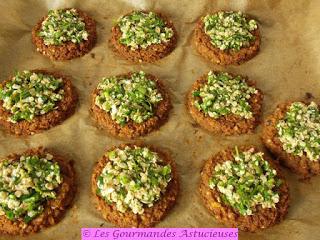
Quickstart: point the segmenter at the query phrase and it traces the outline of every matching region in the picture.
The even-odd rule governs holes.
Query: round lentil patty
[[[219,11],[202,17],[198,22],[195,28],[193,38],[193,42],[197,50],[203,57],[216,64],[225,65],[236,64],[240,64],[254,57],[258,53],[260,46],[260,37],[259,28],[256,21],[252,19],[240,12],[224,11]]]
[[[75,89],[72,84],[70,78],[61,74],[44,70],[28,70],[18,72],[13,76],[1,83],[0,84],[0,124],[10,133],[18,135],[29,135],[41,132],[59,124],[73,114],[78,100],[78,96]]]
[[[24,235],[29,234],[58,223],[63,218],[65,211],[71,206],[75,193],[75,174],[71,162],[67,161],[61,156],[43,148],[39,147],[40,148],[30,149],[20,154],[12,154],[1,160],[0,161],[0,177],[1,181],[0,200],[0,233],[14,235]],[[14,185],[8,184],[14,180]]]
[[[240,146],[242,147],[229,148],[218,153],[206,162],[201,172],[201,177],[199,189],[202,200],[207,209],[213,214],[217,221],[225,224],[230,227],[238,227],[240,230],[254,232],[260,229],[267,228],[281,221],[287,213],[289,205],[289,193],[287,184],[276,162],[267,157],[253,146]]]
[[[242,76],[237,76],[229,73],[210,71],[209,73],[202,76],[193,84],[191,89],[187,95],[186,105],[193,119],[203,128],[215,134],[232,135],[248,133],[252,132],[260,122],[260,118],[262,107],[263,94],[260,89],[256,88],[255,83]]]
[[[133,62],[154,62],[166,56],[172,52],[176,45],[177,39],[177,34],[175,29],[173,23],[161,14],[143,11],[133,11],[120,17],[117,22],[112,28],[111,33],[112,35],[110,41],[112,48],[117,54],[126,59]]]
[[[35,45],[37,51],[53,60],[68,60],[82,56],[89,52],[94,47],[97,38],[96,27],[96,22],[84,12],[78,9],[72,8],[67,8],[65,9],[49,10],[48,15],[42,18],[35,26],[32,31],[32,41]]]
[[[282,164],[303,178],[308,178],[314,175],[320,174],[319,147],[320,135],[319,128],[320,124],[319,105],[313,102],[293,101],[287,102],[278,105],[275,111],[266,118],[263,124],[262,137],[263,142],[268,149],[276,156],[277,156]]]
[[[141,72],[131,72],[126,74],[114,76],[102,79],[92,95],[91,114],[99,126],[105,129],[112,135],[121,138],[133,138],[145,135],[157,129],[166,122],[169,112],[172,107],[170,97],[163,84],[155,76]]]
[[[150,146],[135,144],[124,144],[109,149],[96,165],[93,171],[92,178],[92,191],[97,204],[97,208],[105,219],[119,227],[151,227],[163,219],[175,203],[179,189],[178,179],[175,164],[168,154]]]

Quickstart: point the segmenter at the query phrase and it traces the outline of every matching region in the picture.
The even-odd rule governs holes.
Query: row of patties
[[[92,172],[91,183],[92,193],[97,209],[106,220],[119,227],[151,227],[162,220],[169,212],[176,202],[179,194],[179,178],[175,163],[168,153],[155,147],[141,144],[124,144],[108,149],[96,164]],[[205,205],[217,220],[229,226],[252,232],[269,227],[281,221],[287,213],[289,205],[289,192],[288,187],[277,163],[254,146],[234,146],[218,153],[206,162],[201,173],[199,192]],[[35,149],[31,149],[19,154],[12,154],[0,160],[0,178],[1,182],[0,199],[0,233],[14,235],[24,235],[37,232],[44,228],[57,224],[65,214],[68,208],[72,206],[77,184],[72,161],[68,160],[55,152],[40,147]]]
[[[259,52],[260,44],[260,38],[259,27],[257,21],[246,15],[241,12],[225,11],[219,11],[207,15],[200,18],[195,27],[193,37],[193,42],[195,47],[199,54],[213,63],[223,65],[236,64],[240,64],[252,58]],[[154,62],[168,55],[175,49],[178,37],[176,29],[171,21],[161,13],[133,10],[134,11],[120,17],[116,22],[112,28],[109,43],[116,54],[132,62]],[[37,51],[53,60],[68,60],[85,55],[95,46],[97,39],[96,22],[89,15],[78,9],[71,8],[65,9],[50,10],[47,15],[40,20],[32,30],[32,40],[36,47]]]

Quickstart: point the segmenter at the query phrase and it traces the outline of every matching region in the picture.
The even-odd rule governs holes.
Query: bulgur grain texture
[[[37,232],[45,228],[56,224],[64,217],[65,213],[72,203],[76,192],[75,173],[73,167],[72,161],[67,161],[61,156],[41,147],[38,148],[30,149],[20,154],[13,154],[9,155],[6,159],[12,159],[15,161],[19,161],[21,155],[33,155],[44,156],[48,153],[54,156],[53,161],[59,163],[60,170],[63,180],[56,191],[56,198],[49,200],[45,203],[43,212],[35,218],[29,223],[25,223],[22,219],[18,219],[14,221],[9,220],[6,216],[0,216],[0,234],[19,235],[25,235]]]
[[[320,161],[312,161],[308,159],[306,155],[300,156],[293,155],[292,153],[288,153],[283,149],[283,145],[279,138],[278,131],[276,127],[279,121],[284,118],[289,108],[293,102],[291,100],[290,102],[286,102],[278,105],[275,111],[266,118],[263,124],[262,136],[261,137],[264,144],[275,156],[279,158],[280,163],[287,167],[294,172],[300,176],[301,178],[306,179],[314,175],[320,175]],[[306,104],[308,102],[300,101]]]
[[[207,83],[209,75],[205,74],[198,79],[192,86],[191,90],[188,92],[186,102],[187,108],[193,119],[202,127],[210,132],[216,134],[231,135],[235,135],[249,133],[253,132],[254,130],[260,122],[260,117],[262,109],[263,94],[260,89],[256,88],[255,83],[250,81],[246,78],[243,77],[248,86],[254,87],[257,91],[257,93],[252,95],[248,101],[251,107],[252,117],[247,119],[234,114],[229,114],[215,119],[210,117],[197,109],[193,103],[194,99],[193,92],[200,89],[203,85]],[[219,73],[218,71],[213,73]],[[229,74],[231,76],[235,75]]]
[[[44,74],[51,75],[56,78],[62,78],[63,82],[64,97],[55,105],[58,107],[43,115],[35,116],[33,120],[29,121],[25,120],[18,121],[17,123],[10,122],[8,120],[12,114],[3,107],[3,101],[0,100],[0,125],[2,125],[4,129],[10,133],[17,135],[30,135],[41,132],[57,125],[61,123],[70,116],[74,113],[78,100],[78,96],[76,91],[74,87],[71,82],[70,78],[61,74],[44,70],[32,70],[31,72]],[[0,82],[0,87],[5,87],[6,83],[10,82],[13,76],[8,79],[1,83]]]
[[[267,228],[283,220],[288,211],[289,203],[289,191],[285,180],[276,162],[264,155],[264,159],[267,160],[271,167],[277,171],[277,176],[281,179],[282,183],[277,190],[279,194],[279,201],[275,206],[275,208],[263,208],[258,205],[253,215],[242,215],[231,207],[222,202],[218,201],[220,194],[217,189],[211,189],[209,186],[209,182],[212,176],[213,171],[216,165],[233,159],[234,148],[229,148],[218,153],[207,161],[206,162],[201,172],[201,178],[199,188],[200,195],[206,208],[208,209],[210,213],[214,215],[215,219],[229,227],[236,227],[243,231],[256,232],[257,230]],[[241,146],[238,151],[246,151],[253,148],[257,151],[253,146]]]
[[[156,61],[170,54],[174,49],[176,45],[177,41],[177,33],[173,23],[169,20],[163,15],[159,13],[156,13],[156,16],[160,18],[164,21],[166,27],[173,29],[173,35],[168,42],[162,42],[158,44],[155,43],[145,48],[138,47],[137,49],[132,49],[124,44],[120,43],[120,39],[122,35],[119,25],[117,24],[112,27],[111,33],[111,37],[110,41],[113,51],[118,55],[134,63],[145,62],[151,63]],[[128,16],[136,11],[133,11],[123,16]],[[149,12],[142,11],[142,13],[147,13]]]
[[[198,53],[208,60],[215,64],[223,65],[240,64],[244,62],[249,60],[255,56],[256,56],[259,51],[260,47],[260,34],[259,27],[251,32],[255,38],[255,40],[251,42],[249,46],[240,48],[240,50],[228,49],[222,50],[212,44],[209,35],[205,34],[203,18],[200,18],[198,21],[194,30],[193,39],[193,43]]]
[[[126,211],[124,214],[118,211],[115,204],[107,204],[105,200],[100,197],[97,193],[97,184],[98,178],[104,168],[109,160],[107,155],[105,155],[99,160],[94,168],[91,181],[92,185],[92,191],[96,204],[96,208],[102,215],[105,220],[112,223],[118,227],[151,227],[162,220],[168,213],[170,209],[174,206],[178,195],[179,189],[179,185],[177,172],[175,163],[168,154],[156,148],[151,146],[147,146],[151,151],[156,152],[165,164],[169,164],[171,166],[171,170],[172,178],[167,187],[165,193],[161,195],[160,199],[154,203],[152,207],[145,207],[143,214],[135,214],[131,211]],[[122,144],[122,145],[109,149],[108,152],[117,148],[123,149],[127,146],[133,147],[134,146],[146,146],[139,144]]]
[[[91,107],[90,111],[93,118],[99,127],[104,129],[113,136],[123,139],[132,139],[141,136],[145,135],[161,127],[167,120],[172,106],[169,94],[160,80],[159,80],[154,76],[150,74],[146,74],[147,78],[156,83],[157,90],[161,93],[162,99],[156,106],[154,110],[154,115],[145,121],[141,123],[136,123],[131,120],[122,126],[112,119],[111,115],[102,109],[97,106],[95,102],[96,98],[99,94],[99,90],[96,88],[92,95],[92,100]],[[125,74],[116,76],[119,78],[129,78],[134,73],[132,72]]]
[[[64,43],[60,45],[45,45],[43,38],[38,35],[40,31],[42,26],[42,22],[47,18],[47,16],[43,17],[35,26],[32,30],[32,41],[35,45],[37,51],[53,60],[68,60],[82,56],[89,52],[94,46],[96,42],[97,37],[96,26],[96,22],[88,15],[84,12],[76,8],[76,10],[80,18],[82,18],[85,24],[85,28],[88,34],[87,39],[82,41],[79,43],[74,43],[70,41]],[[68,8],[64,10],[71,9]]]

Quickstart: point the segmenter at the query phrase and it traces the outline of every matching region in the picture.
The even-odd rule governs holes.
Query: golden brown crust
[[[204,28],[204,24],[201,17],[198,21],[194,30],[193,38],[193,42],[195,47],[199,54],[208,60],[215,64],[223,65],[240,64],[244,62],[249,60],[255,56],[256,56],[259,51],[260,47],[260,36],[259,27],[251,33],[255,36],[255,40],[249,45],[251,46],[241,48],[239,51],[231,50],[222,50],[216,47],[212,44],[209,36],[205,33]]]
[[[6,120],[12,115],[3,106],[3,101],[0,100],[0,125],[2,125],[7,132],[17,135],[30,135],[41,132],[57,125],[61,123],[70,116],[74,113],[78,100],[78,95],[69,77],[63,75],[59,73],[47,71],[48,70],[31,70],[31,72],[40,73],[51,75],[57,78],[62,78],[64,85],[63,87],[64,91],[64,96],[62,100],[57,103],[57,108],[43,115],[36,116],[32,121],[23,120],[16,123],[10,122]],[[3,87],[8,82],[12,80],[13,76],[12,76],[0,84],[0,87]]]
[[[286,152],[283,148],[283,144],[279,139],[278,132],[276,126],[279,121],[284,118],[287,111],[290,106],[294,101],[289,101],[291,102],[286,102],[278,105],[275,111],[270,115],[266,118],[263,124],[262,136],[261,137],[264,144],[275,156],[279,158],[280,163],[287,167],[294,172],[304,179],[308,178],[314,175],[320,175],[320,161],[312,161],[305,156],[300,157]],[[304,101],[300,101],[306,104],[309,102]]]
[[[193,100],[194,98],[192,94],[194,90],[198,90],[203,84],[207,83],[207,73],[198,79],[192,86],[191,90],[188,92],[186,104],[187,104],[187,108],[193,119],[202,127],[210,132],[216,134],[231,135],[235,135],[249,133],[253,132],[255,128],[259,125],[260,121],[260,117],[262,109],[263,94],[260,89],[256,88],[256,87],[255,83],[250,81],[244,77],[243,78],[249,86],[253,87],[257,89],[257,93],[251,96],[249,102],[253,116],[252,118],[248,119],[243,118],[234,114],[218,117],[220,118],[215,119],[205,115],[204,113],[200,111],[193,105]],[[229,74],[233,76],[233,74]]]
[[[42,147],[30,149],[20,154],[13,154],[9,155],[6,159],[12,159],[15,161],[19,161],[21,155],[36,155],[45,156],[46,153],[51,153],[54,157],[52,161],[59,163],[61,174],[63,178],[63,182],[59,186],[57,190],[57,194],[55,199],[48,200],[44,207],[44,211],[30,222],[28,224],[24,223],[22,219],[17,219],[17,221],[13,221],[9,220],[6,216],[0,216],[0,234],[19,235],[25,235],[37,232],[44,228],[51,226],[56,224],[63,218],[66,211],[71,205],[73,201],[76,192],[75,173],[73,168],[73,164],[71,161],[67,161],[61,156],[45,149]]]
[[[265,155],[264,157],[277,172],[278,177],[283,181],[278,190],[280,196],[279,201],[276,205],[276,208],[266,208],[258,207],[256,212],[252,215],[245,216],[241,215],[231,207],[223,203],[218,201],[219,193],[218,191],[209,187],[209,181],[212,175],[215,165],[232,159],[234,150],[231,147],[225,150],[218,153],[207,161],[202,169],[199,189],[201,197],[205,206],[214,216],[216,220],[230,227],[238,227],[240,230],[254,232],[260,229],[267,228],[283,220],[288,211],[289,203],[289,190],[286,182],[281,172],[277,163]],[[238,150],[244,151],[248,150],[254,146],[242,146]],[[255,151],[259,151],[258,150],[254,147]]]
[[[110,43],[111,43],[113,51],[122,57],[130,61],[135,63],[142,62],[146,62],[151,63],[156,61],[170,54],[174,49],[176,45],[177,41],[177,33],[173,23],[169,20],[163,15],[159,13],[156,13],[159,17],[163,19],[165,23],[167,28],[172,28],[174,33],[168,42],[166,42],[159,44],[153,44],[144,49],[140,48],[135,50],[131,50],[131,48],[127,46],[120,43],[120,39],[122,34],[120,28],[116,25],[112,27]],[[131,13],[125,15],[129,15]]]
[[[92,182],[92,191],[96,204],[97,209],[102,215],[105,220],[110,222],[119,227],[151,227],[162,220],[168,213],[170,209],[174,206],[179,192],[179,185],[177,172],[175,163],[168,154],[152,146],[147,146],[152,151],[158,153],[160,158],[167,164],[171,165],[172,178],[167,187],[165,193],[161,197],[159,201],[155,202],[152,207],[146,207],[143,214],[139,215],[129,211],[122,213],[117,210],[115,204],[108,205],[101,197],[96,194],[97,188],[97,178],[101,173],[108,161],[108,157],[104,155],[98,162],[95,167],[93,171],[91,182]],[[141,144],[122,144],[122,145],[110,148],[108,151],[110,151],[116,148],[121,148],[122,150],[126,146],[146,146]]]
[[[48,16],[43,17],[35,26],[32,31],[32,42],[36,45],[37,51],[53,60],[68,60],[82,56],[89,52],[94,46],[96,42],[97,37],[96,28],[96,22],[89,16],[84,12],[78,9],[76,9],[79,15],[83,20],[85,24],[86,31],[88,32],[88,39],[78,44],[74,43],[70,41],[64,43],[60,45],[45,45],[43,40],[38,34],[41,28],[43,22]],[[71,8],[66,8],[69,9]]]
[[[167,120],[172,106],[169,94],[168,93],[161,81],[154,76],[150,74],[146,74],[147,78],[155,82],[158,90],[161,94],[163,99],[156,107],[155,111],[154,116],[150,118],[144,122],[139,124],[135,123],[131,120],[125,125],[123,126],[120,125],[113,120],[112,121],[111,115],[102,109],[101,109],[95,104],[95,100],[99,93],[97,88],[93,91],[92,97],[90,113],[97,124],[104,129],[113,136],[123,139],[132,139],[141,136],[145,135],[161,127]],[[118,75],[120,77],[130,77],[134,72],[130,72],[126,74]]]

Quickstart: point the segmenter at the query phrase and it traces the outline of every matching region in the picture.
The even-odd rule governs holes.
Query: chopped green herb
[[[209,182],[209,186],[211,189],[215,189],[221,193],[220,197],[223,202],[224,203],[232,207],[242,215],[252,215],[255,211],[257,206],[259,205],[263,208],[274,208],[275,204],[279,202],[279,195],[276,188],[281,185],[281,181],[277,176],[276,170],[271,167],[268,161],[264,160],[262,152],[254,152],[254,148],[247,151],[239,152],[237,147],[233,158],[221,164],[220,163],[216,165],[212,174],[212,177]]]
[[[320,114],[319,109],[316,103],[312,102],[308,105],[301,102],[293,102],[290,106],[285,115],[283,119],[278,122],[276,127],[278,131],[279,138],[282,143],[282,146],[285,151],[294,155],[302,157],[305,154],[310,161],[319,161],[320,157]]]
[[[222,116],[233,114],[240,116],[244,118],[248,119],[252,117],[251,107],[249,101],[252,95],[257,93],[256,89],[247,85],[247,83],[243,80],[241,76],[233,77],[227,73],[221,72],[215,73],[211,71],[208,74],[207,83],[202,86],[197,90],[193,91],[194,105],[197,109],[212,118],[216,119]]]
[[[62,181],[59,164],[50,161],[54,158],[51,154],[47,154],[44,158],[36,155],[25,156],[21,156],[19,161],[13,161],[9,159],[0,162],[0,215],[6,215],[8,219],[14,221],[19,218],[21,218],[27,223],[34,219],[36,217],[43,211],[45,202],[49,199],[54,199],[56,196],[56,189]]]
[[[129,209],[135,214],[143,214],[145,206],[150,207],[160,198],[161,193],[164,193],[168,184],[171,180],[171,169],[170,165],[163,165],[163,160],[159,157],[157,153],[153,152],[147,147],[140,147],[136,146],[132,147],[127,146],[123,149],[117,148],[114,150],[107,153],[109,160],[98,179],[97,184],[99,190],[97,194],[104,198],[106,202],[110,204],[115,203],[117,208],[121,212],[125,212]]]
[[[63,80],[60,78],[56,78],[53,76],[40,73],[36,73],[28,71],[23,71],[21,72],[17,72],[13,78],[4,86],[0,88],[0,100],[3,101],[3,106],[6,110],[10,111],[11,115],[8,120],[9,121],[15,123],[22,120],[32,121],[35,116],[46,114],[56,108],[56,104],[64,97]]]
[[[160,44],[164,42],[168,42],[174,33],[172,28],[166,27],[166,23],[158,16],[153,12],[146,13],[139,11],[135,11],[127,15],[123,16],[119,19],[117,23],[120,29],[122,34],[120,39],[120,43],[126,45],[132,49],[145,48],[153,44]]]
[[[108,78],[103,78],[98,86],[99,94],[96,98],[95,102],[97,106],[109,113],[113,119],[120,125],[124,125],[131,120],[136,123],[142,123],[154,115],[154,109],[163,98],[157,89],[156,83],[148,78],[144,72],[140,71],[132,74],[130,77],[121,77],[115,76]]]
[[[203,20],[204,24],[204,29],[205,33],[209,36],[213,45],[218,48],[222,50],[231,49],[238,51],[243,47],[248,47],[253,40],[254,42],[255,37],[251,32],[258,28],[256,20],[247,20],[243,13],[239,12],[225,12],[221,11],[211,15],[205,16]]]
[[[45,45],[60,45],[66,42],[70,41],[74,43],[79,43],[83,41],[88,40],[88,32],[86,31],[85,24],[82,19],[78,14],[77,9],[60,9],[56,10],[49,10],[48,16],[42,23],[41,29],[38,33],[39,36],[43,38]]]

